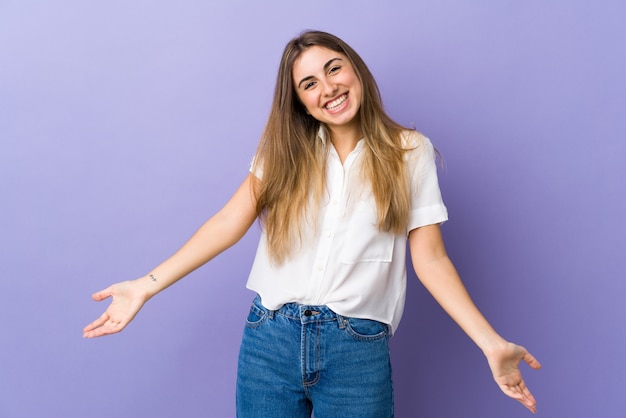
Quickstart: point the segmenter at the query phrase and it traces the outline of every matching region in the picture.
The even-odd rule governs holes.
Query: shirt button
[[[304,312],[304,315],[308,317],[312,315],[312,311],[308,309],[307,308]]]

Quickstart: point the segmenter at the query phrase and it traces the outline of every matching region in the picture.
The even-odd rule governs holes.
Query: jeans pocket
[[[388,326],[385,324],[375,320],[355,318],[345,318],[346,322],[346,325],[345,329],[350,336],[358,341],[376,341],[387,337],[388,333]]]
[[[260,308],[255,304],[253,303],[251,306],[250,310],[246,319],[246,328],[255,328],[261,325],[267,319],[268,313],[264,310]]]

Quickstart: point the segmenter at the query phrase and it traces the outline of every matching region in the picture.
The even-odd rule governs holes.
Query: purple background
[[[0,416],[10,418],[55,417],[234,417],[234,380],[240,332],[252,295],[244,286],[259,234],[257,226],[235,247],[150,302],[123,334],[83,341],[80,330],[106,307],[91,301],[89,295],[115,281],[139,277],[171,253],[210,215],[222,206],[245,175],[269,109],[277,65],[284,44],[302,29],[317,28],[336,33],[359,51],[377,77],[389,112],[401,123],[413,125],[430,137],[446,158],[440,181],[452,219],[443,227],[448,249],[478,305],[504,336],[527,346],[545,365],[542,371],[522,370],[539,403],[538,417],[626,417],[625,307],[626,119],[626,7],[624,1],[463,1],[329,2],[84,1],[5,0],[0,3]],[[392,343],[397,417],[530,417],[522,407],[499,393],[481,353],[411,276],[406,314]]]

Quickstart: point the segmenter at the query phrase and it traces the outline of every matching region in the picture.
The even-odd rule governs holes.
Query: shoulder
[[[418,131],[412,130],[406,130],[402,131],[402,144],[403,148],[407,151],[407,156],[409,159],[418,157],[425,154],[429,155],[433,153],[434,148],[429,138]]]

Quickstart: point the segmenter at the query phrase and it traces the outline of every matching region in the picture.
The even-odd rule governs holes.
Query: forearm
[[[463,330],[484,352],[500,346],[506,342],[500,337],[475,305],[462,282],[456,269],[447,254],[440,230],[438,225],[431,225],[411,231],[409,241],[412,261],[416,274],[425,287],[442,307]]]
[[[145,276],[139,279],[144,285],[151,297],[170,286],[193,271],[200,267],[237,242],[246,231],[234,230],[225,224],[218,213],[195,232],[193,236],[178,250],[170,257],[152,270]]]
[[[484,353],[507,342],[495,331],[474,303],[462,282],[453,264],[446,255],[422,264],[418,274],[419,279],[434,298],[450,316],[477,345]]]
[[[153,269],[145,276],[137,280],[147,292],[148,299],[171,285],[206,263],[237,242],[243,237],[256,218],[255,198],[253,191],[253,184],[255,180],[250,174],[244,181],[228,203],[216,214],[203,224],[183,246],[165,261]]]
[[[86,339],[120,332],[130,323],[146,302],[157,293],[170,286],[220,253],[234,244],[245,234],[256,218],[256,201],[254,192],[257,182],[255,177],[248,175],[228,203],[214,216],[207,221],[179,250],[145,276],[135,280],[116,283],[92,295],[94,301],[101,301],[112,297],[112,302],[102,315],[83,329],[83,335]]]

